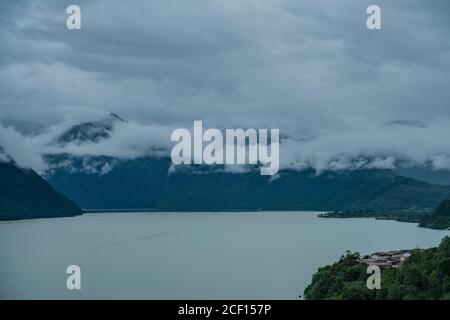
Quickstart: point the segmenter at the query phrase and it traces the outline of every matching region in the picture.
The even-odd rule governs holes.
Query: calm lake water
[[[49,298],[142,299],[297,299],[319,266],[334,262],[345,250],[350,249],[365,254],[380,251],[396,249],[424,248],[436,246],[449,231],[437,231],[419,228],[415,224],[369,219],[325,219],[317,217],[317,213],[309,212],[206,213],[112,213],[90,214],[73,218],[45,219],[0,223],[0,299],[31,298],[45,299]],[[82,290],[66,290],[66,267],[73,264],[80,265]]]

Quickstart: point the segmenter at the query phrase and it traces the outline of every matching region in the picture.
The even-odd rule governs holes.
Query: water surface
[[[326,219],[317,217],[317,212],[192,213],[165,213],[112,213],[88,214],[78,217],[5,222],[0,223],[0,298],[33,298],[140,299],[297,299],[318,267],[333,262],[348,249],[365,254],[380,251],[397,249],[424,248],[436,246],[448,232],[418,228],[415,224],[373,219]],[[66,267],[73,264],[80,265],[82,274],[82,290],[66,290]]]

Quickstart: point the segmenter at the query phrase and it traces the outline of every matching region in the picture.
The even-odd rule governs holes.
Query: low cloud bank
[[[313,135],[307,138],[283,135],[283,129],[279,128],[283,137],[280,146],[280,169],[290,168],[300,170],[311,168],[319,173],[323,171],[355,170],[367,168],[394,169],[399,167],[404,168],[416,166],[429,168],[435,170],[450,170],[450,152],[446,142],[450,133],[450,119],[442,119],[419,124],[412,121],[397,121],[385,124],[376,125],[369,121],[349,121],[346,127],[339,129],[318,128]],[[66,154],[78,157],[106,157],[124,160],[147,156],[168,156],[173,145],[170,141],[170,135],[175,126],[147,125],[131,121],[125,122],[118,121],[114,122],[109,136],[95,141],[82,141],[76,140],[63,143],[58,142],[58,138],[77,123],[72,120],[68,120],[50,127],[41,133],[30,136],[24,135],[11,126],[0,126],[0,143],[6,154],[12,157],[20,166],[32,168],[41,173],[45,173],[49,169],[49,165],[45,160],[45,155]],[[106,167],[102,166],[96,173],[104,174],[112,169],[110,164]],[[92,168],[92,163],[86,162],[88,167]]]

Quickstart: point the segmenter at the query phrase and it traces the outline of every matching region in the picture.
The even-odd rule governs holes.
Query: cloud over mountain
[[[446,1],[377,1],[382,9],[382,30],[373,32],[365,28],[366,10],[371,1],[297,1],[289,0],[257,1],[181,0],[166,2],[135,0],[130,2],[78,1],[82,11],[82,30],[70,31],[65,28],[65,2],[32,0],[1,3],[0,55],[0,122],[0,144],[20,164],[45,171],[44,154],[66,152],[78,155],[101,155],[130,158],[154,152],[167,152],[170,147],[170,133],[173,128],[191,126],[194,120],[202,120],[207,127],[230,128],[279,128],[284,139],[281,146],[281,165],[287,167],[326,169],[427,165],[437,169],[450,169],[450,149],[447,144],[450,128],[450,91],[448,87],[450,68],[450,4]],[[115,124],[111,136],[95,142],[55,145],[54,140],[74,125],[104,119],[112,111],[129,121]],[[42,129],[30,135],[20,133],[18,123],[35,125]]]

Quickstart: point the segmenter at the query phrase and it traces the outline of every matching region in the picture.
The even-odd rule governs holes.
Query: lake
[[[364,254],[395,249],[427,248],[438,245],[441,239],[450,232],[418,228],[416,224],[364,218],[348,219],[330,219],[318,218],[315,212],[155,213],[112,213],[90,214],[72,218],[60,218],[5,222],[0,223],[0,298],[7,299],[75,299],[297,299],[319,266],[332,263],[348,249]],[[70,265],[79,265],[81,269],[81,290],[67,290],[65,269]]]

